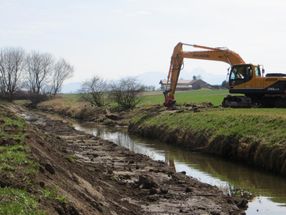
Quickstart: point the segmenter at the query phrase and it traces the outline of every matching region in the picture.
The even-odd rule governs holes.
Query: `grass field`
[[[186,91],[180,92],[176,92],[175,97],[177,104],[191,103],[195,103],[210,102],[214,105],[217,106],[221,104],[223,99],[227,94],[228,96],[228,90],[215,90],[203,89],[201,90]],[[154,95],[155,94],[144,95],[142,96],[142,100],[140,104],[144,105],[148,105],[163,104],[164,100],[164,98],[163,93],[159,93]]]
[[[228,90],[212,90],[204,89],[202,90],[186,91],[180,92],[176,92],[175,98],[178,104],[190,103],[194,103],[211,102],[215,106],[219,106],[226,95],[228,95]],[[39,106],[45,106],[49,107],[53,109],[60,109],[64,110],[67,109],[72,112],[82,108],[82,106],[86,106],[87,104],[86,102],[82,101],[79,94],[65,94],[57,98],[44,102]],[[286,114],[286,108],[250,108],[246,109],[225,109],[224,114],[231,115],[256,115],[263,116],[280,117],[285,118]],[[164,97],[162,92],[146,92],[141,97],[141,101],[138,106],[160,105],[163,105]],[[216,114],[220,114],[217,111]],[[222,117],[221,115],[217,117]]]
[[[216,106],[220,105],[223,99],[227,94],[228,96],[228,90],[217,90],[201,89],[203,90],[183,91],[179,92],[181,91],[176,92],[175,99],[176,97],[177,104],[191,103],[195,103],[210,102],[214,105]],[[147,92],[142,94],[141,99],[139,105],[150,105],[163,104],[164,100],[164,96],[162,92],[161,91],[157,91],[155,92]],[[60,100],[57,100],[69,105],[71,105],[75,103],[79,103],[82,102],[79,94],[64,94]]]

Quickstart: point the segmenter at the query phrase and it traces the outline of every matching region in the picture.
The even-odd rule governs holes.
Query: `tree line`
[[[141,85],[136,78],[123,78],[118,81],[114,81],[108,82],[98,76],[95,76],[90,79],[84,82],[80,91],[82,99],[88,102],[93,106],[101,107],[108,105],[112,103],[116,104],[118,110],[126,110],[134,108],[140,101],[140,94],[146,90],[146,86]]]
[[[57,59],[52,54],[35,51],[28,52],[21,48],[2,48],[0,51],[0,99],[11,101],[18,99],[25,99],[31,101],[31,106],[35,106],[40,102],[57,95],[61,90],[64,81],[72,76],[74,71],[73,66],[64,59],[62,58]],[[141,85],[135,78],[124,78],[118,81],[108,82],[97,76],[96,75],[82,84],[82,88],[80,92],[83,99],[89,102],[94,106],[100,107],[112,103],[117,104],[120,109],[127,109],[134,108],[139,101],[141,92],[147,90],[154,90],[154,87]]]
[[[73,66],[64,59],[62,58],[57,59],[52,54],[35,51],[27,52],[21,48],[2,48],[0,51],[0,98],[9,100],[10,101],[21,98],[30,99],[33,103],[41,100],[49,96],[56,96],[60,91],[63,83],[67,78],[71,77],[74,71]]]

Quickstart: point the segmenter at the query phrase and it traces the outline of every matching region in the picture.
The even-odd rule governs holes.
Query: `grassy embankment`
[[[193,150],[197,150],[219,155],[229,159],[241,161],[266,169],[286,175],[286,109],[220,109],[208,109],[197,113],[188,111],[178,112],[155,112],[151,115],[150,112],[142,113],[134,118],[131,123],[130,130],[141,135],[159,139],[174,144],[182,145]]]
[[[18,117],[7,109],[8,104],[0,102],[0,215],[41,215],[46,213],[39,201],[43,202],[51,200],[60,202],[65,201],[64,197],[57,194],[57,191],[51,187],[42,188],[37,184],[36,179],[39,172],[39,163],[34,160],[31,150],[27,143],[28,127],[24,120]]]
[[[0,115],[0,186],[1,184],[0,193],[0,214],[43,214],[43,212],[38,209],[38,202],[27,190],[33,183],[32,179],[38,171],[38,165],[33,160],[29,158],[28,148],[25,143],[25,133],[26,125],[24,121],[1,110]]]

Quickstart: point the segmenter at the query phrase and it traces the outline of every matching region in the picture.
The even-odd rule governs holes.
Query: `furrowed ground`
[[[244,198],[226,196],[215,187],[201,183],[195,179],[188,177],[183,173],[177,173],[165,163],[152,160],[146,156],[134,153],[112,143],[76,130],[67,122],[60,119],[49,118],[47,114],[31,112],[12,104],[1,104],[0,110],[0,215],[29,215],[52,214],[68,215],[121,214],[127,215],[140,214],[165,214],[169,213],[176,214],[183,212],[187,214],[243,214],[247,203]]]
[[[57,214],[78,214],[72,203],[68,199],[62,190],[61,182],[69,180],[62,176],[60,180],[55,178],[55,173],[56,165],[52,165],[53,160],[53,156],[57,156],[59,145],[52,144],[59,142],[55,136],[48,136],[34,127],[29,126],[23,118],[19,107],[8,103],[1,102],[0,107],[0,215],[34,215]],[[48,145],[53,145],[49,150]],[[61,175],[59,170],[57,176]]]
[[[211,102],[214,106],[218,106],[226,95],[228,94],[226,90],[199,90],[195,91],[181,92],[176,93],[176,98],[178,106],[178,111],[167,111],[162,107],[163,95],[159,92],[152,92],[142,95],[141,102],[136,109],[130,112],[126,113],[122,124],[128,125],[131,119],[130,131],[146,137],[157,138],[170,143],[184,146],[192,150],[197,150],[219,155],[229,159],[241,161],[251,165],[283,174],[286,174],[286,165],[285,161],[286,153],[286,137],[285,133],[286,123],[286,109],[278,108],[257,108],[237,109],[223,108],[217,107],[199,108],[196,112],[190,104],[199,104],[203,102],[207,103]],[[42,103],[39,108],[81,119],[94,121],[105,122],[104,119],[97,120],[105,112],[93,108],[81,101],[79,95],[64,95],[63,97]],[[112,124],[109,119],[106,124]]]

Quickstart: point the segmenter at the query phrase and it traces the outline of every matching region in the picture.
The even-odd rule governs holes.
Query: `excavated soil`
[[[103,140],[76,130],[64,120],[54,120],[42,114],[29,112],[15,107],[10,110],[26,119],[30,125],[27,133],[28,143],[31,149],[31,157],[40,164],[40,170],[38,175],[34,180],[42,187],[53,185],[66,198],[67,203],[42,202],[43,207],[51,214],[68,214],[72,215],[79,214],[122,214],[126,215],[133,214],[244,214],[243,209],[246,205],[246,200],[226,196],[217,188],[200,182],[193,178],[187,176],[183,173],[175,173],[165,162],[153,161],[149,157],[131,152],[111,142]]]

